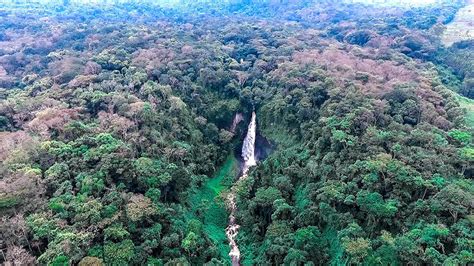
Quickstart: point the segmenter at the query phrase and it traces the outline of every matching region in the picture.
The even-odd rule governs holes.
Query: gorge
[[[235,214],[237,210],[236,199],[236,190],[235,192],[236,185],[234,185],[231,190],[227,198],[227,202],[228,208],[230,212],[229,219],[229,224],[226,230],[226,234],[229,242],[230,250],[231,248],[229,255],[232,261],[232,265],[240,265],[240,251],[236,241],[237,234],[240,226],[237,223],[236,219]],[[256,115],[254,111],[253,113],[248,128],[247,134],[244,140],[241,154],[243,161],[242,171],[240,176],[237,181],[237,183],[241,180],[246,179],[249,168],[256,165],[255,152],[256,128]]]

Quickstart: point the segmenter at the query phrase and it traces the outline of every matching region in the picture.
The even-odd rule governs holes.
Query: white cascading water
[[[236,238],[240,226],[237,223],[235,215],[237,208],[235,200],[235,190],[236,186],[233,186],[228,196],[227,201],[228,207],[230,211],[229,221],[229,225],[226,229],[226,233],[229,243],[231,250],[229,254],[232,260],[232,265],[235,266],[240,265],[240,251],[236,242]],[[244,162],[242,171],[242,175],[239,177],[238,181],[247,178],[247,173],[250,167],[256,165],[255,152],[256,126],[256,116],[255,112],[253,112],[246,136],[242,148],[242,157]]]
[[[256,129],[256,115],[254,111],[252,114],[251,121],[248,127],[248,131],[245,139],[244,140],[242,148],[242,157],[244,161],[243,172],[242,176],[246,176],[248,169],[252,166],[256,166],[255,151]]]

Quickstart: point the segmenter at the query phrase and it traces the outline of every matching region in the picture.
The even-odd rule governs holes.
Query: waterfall
[[[236,186],[233,186],[227,198],[228,209],[230,210],[229,221],[228,226],[226,229],[226,233],[229,243],[231,250],[229,254],[232,260],[232,265],[235,266],[240,265],[240,251],[236,242],[236,238],[238,233],[239,226],[237,223],[235,215],[237,208],[235,200],[236,194],[235,190]],[[243,143],[241,156],[242,156],[244,162],[243,166],[242,173],[237,182],[246,178],[247,177],[247,173],[250,167],[256,165],[255,152],[256,128],[256,116],[255,112],[253,112],[246,136]]]
[[[256,165],[255,152],[256,129],[256,116],[254,111],[252,114],[250,125],[249,123],[247,134],[245,139],[244,140],[242,148],[242,157],[244,161],[243,172],[243,176],[245,176],[247,172],[250,167]]]

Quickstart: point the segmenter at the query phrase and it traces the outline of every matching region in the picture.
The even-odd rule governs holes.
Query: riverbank
[[[224,198],[220,195],[227,190],[232,183],[233,178],[238,174],[239,168],[237,159],[231,154],[227,158],[225,162],[213,178],[208,179],[202,186],[198,188],[194,194],[190,196],[190,210],[187,216],[190,219],[198,219],[202,221],[204,230],[207,236],[212,240],[219,250],[220,257],[230,262],[230,258],[228,254],[230,250],[228,244],[225,229],[227,227],[228,217],[228,213],[225,207]]]

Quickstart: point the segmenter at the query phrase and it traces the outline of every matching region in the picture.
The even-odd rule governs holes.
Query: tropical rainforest
[[[114,5],[38,4],[17,2],[0,6],[0,265],[231,265],[229,242],[225,233],[229,217],[227,199],[231,189],[235,194],[235,219],[241,228],[236,238],[244,265],[466,265],[474,262],[474,40],[463,39],[448,45],[442,41],[445,29],[470,2],[446,1],[414,8],[370,5],[340,1],[213,1],[205,3],[186,1],[177,8],[133,1]],[[249,169],[247,178],[237,181],[242,163],[240,151],[254,110],[257,123],[256,157],[259,163]]]

